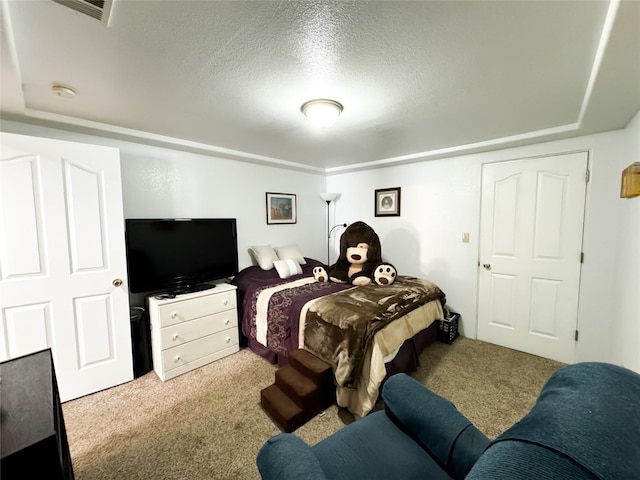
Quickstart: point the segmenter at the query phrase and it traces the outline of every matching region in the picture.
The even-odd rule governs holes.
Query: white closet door
[[[131,380],[133,376],[125,252],[119,152],[113,148],[1,133],[0,178],[0,361],[51,347],[62,402]]]
[[[478,317],[478,339],[567,363],[574,361],[578,300],[581,267],[580,258],[582,243],[587,167],[588,157],[586,152],[489,164],[483,165],[482,188]]]

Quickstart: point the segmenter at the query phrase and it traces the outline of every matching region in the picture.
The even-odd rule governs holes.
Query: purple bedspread
[[[290,351],[298,348],[298,327],[300,312],[303,306],[309,301],[322,296],[352,288],[351,284],[340,284],[329,282],[314,282],[297,287],[285,289],[273,294],[269,303],[269,319],[267,335],[267,348],[276,354],[286,357]],[[248,267],[239,272],[231,283],[238,287],[238,299],[241,327],[243,335],[250,339],[256,339],[256,325],[255,320],[257,311],[256,304],[259,295],[264,289],[287,283],[307,277],[313,277],[313,267],[323,264],[315,259],[305,258],[308,264],[302,265],[303,273],[282,280],[275,269],[265,271],[257,266]],[[254,342],[249,342],[250,347]]]

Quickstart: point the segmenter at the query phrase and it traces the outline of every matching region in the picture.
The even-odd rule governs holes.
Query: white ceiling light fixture
[[[333,125],[336,121],[338,117],[343,110],[343,105],[336,101],[327,99],[315,99],[305,102],[301,107],[301,112],[315,125],[321,128],[327,128]]]

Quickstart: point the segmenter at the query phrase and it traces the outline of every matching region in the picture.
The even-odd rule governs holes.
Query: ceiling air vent
[[[56,3],[60,4],[76,11],[77,12],[99,21],[105,25],[108,25],[109,16],[112,6],[113,0],[52,0]]]

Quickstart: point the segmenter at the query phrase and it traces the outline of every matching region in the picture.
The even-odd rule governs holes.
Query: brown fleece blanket
[[[337,383],[344,388],[353,388],[361,370],[364,353],[372,341],[375,334],[395,319],[431,301],[439,299],[444,306],[445,296],[438,286],[428,280],[399,275],[393,285],[387,286],[374,285],[362,286],[329,295],[315,300],[306,313],[304,336],[305,348],[332,366]]]

